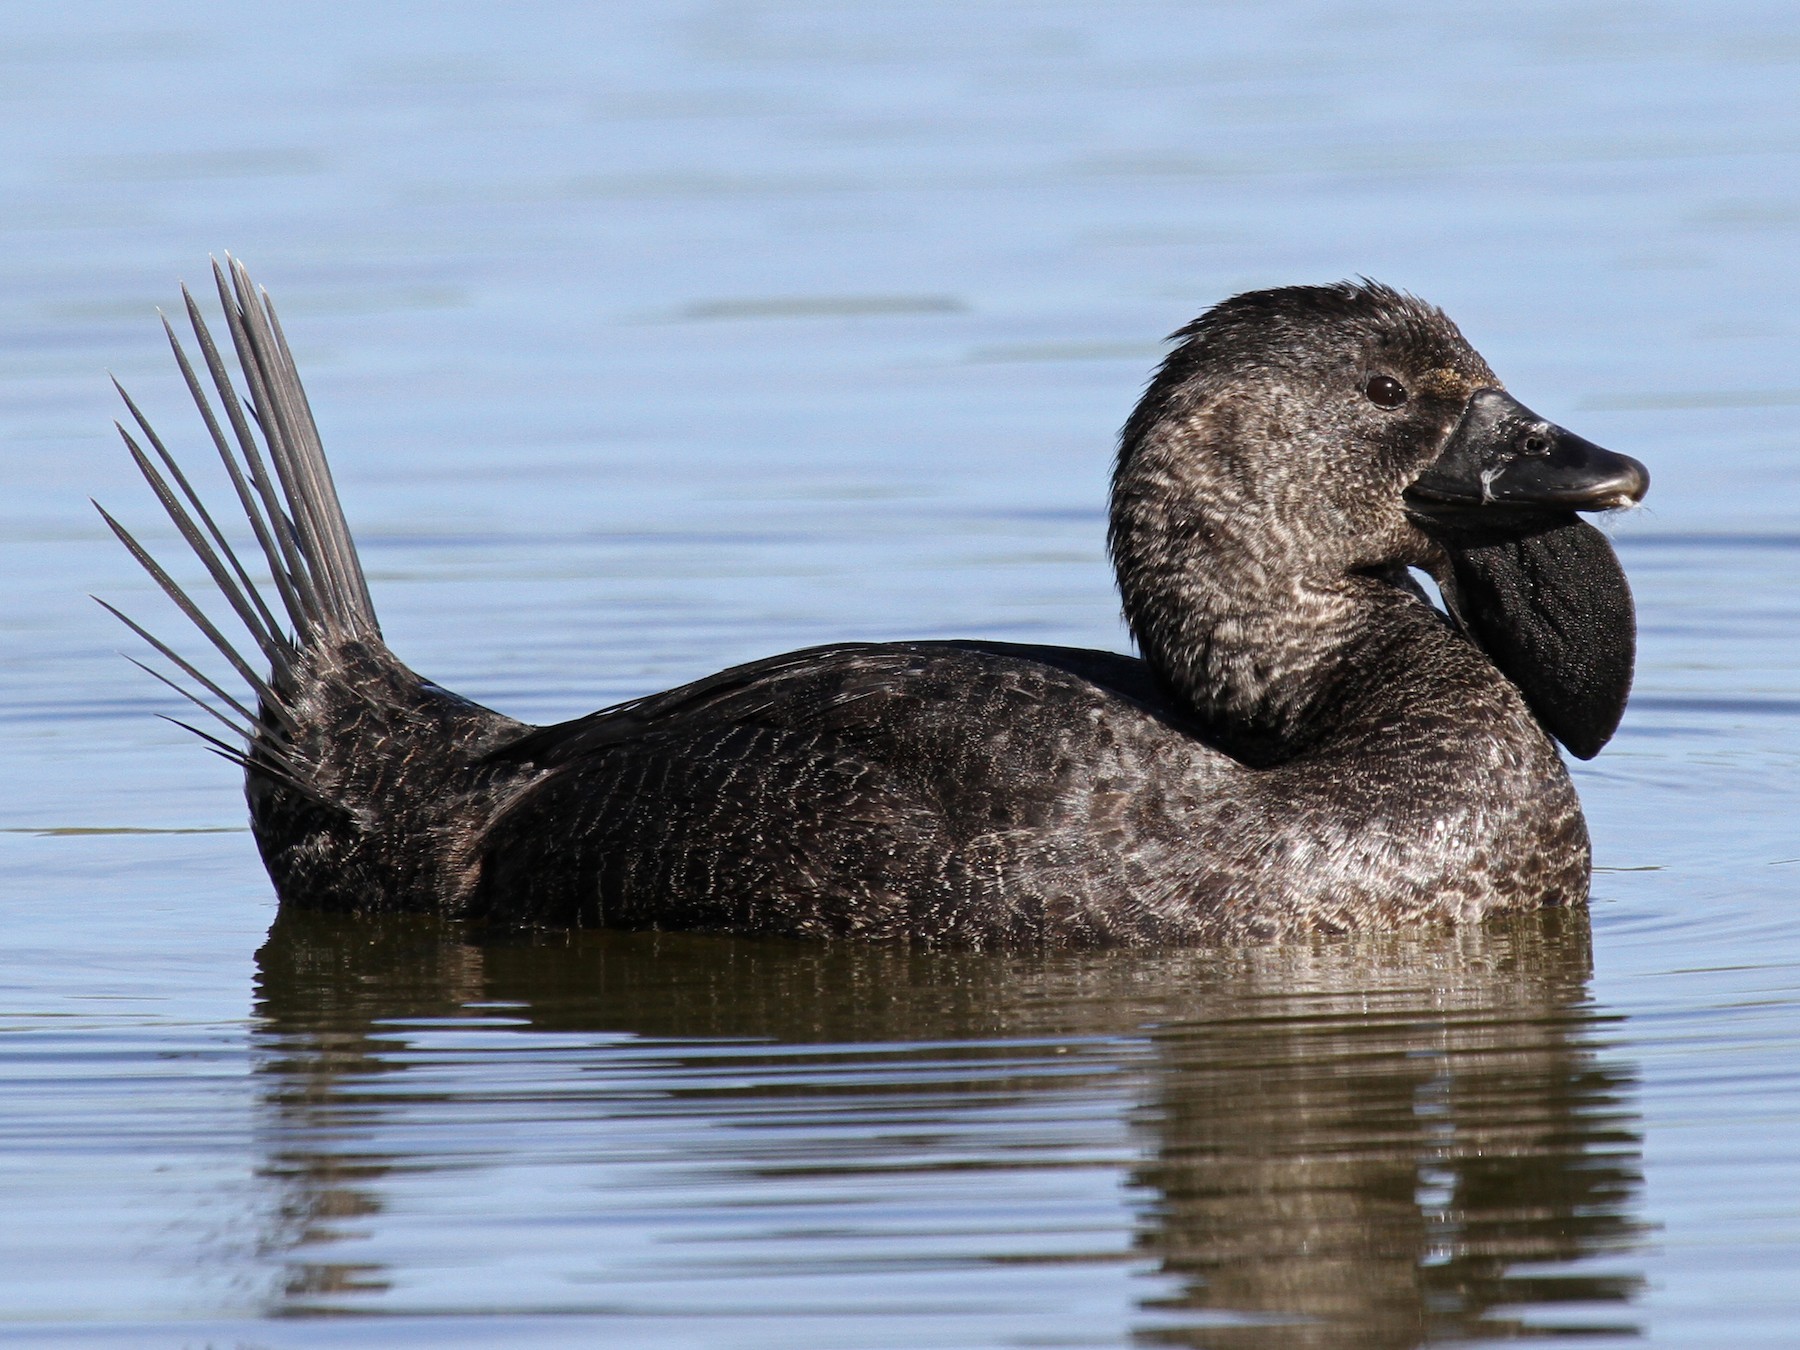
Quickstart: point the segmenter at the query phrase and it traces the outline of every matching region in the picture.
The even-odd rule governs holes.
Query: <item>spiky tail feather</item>
[[[95,502],[107,525],[161,588],[255,692],[261,713],[291,734],[298,729],[289,701],[297,691],[296,664],[302,651],[355,639],[381,643],[379,625],[307,399],[273,305],[254,285],[242,263],[227,256],[230,276],[215,260],[213,274],[237,359],[250,395],[248,407],[233,385],[225,361],[190,291],[182,287],[185,307],[207,371],[236,440],[235,454],[200,378],[166,316],[163,324],[171,349],[262,552],[287,621],[284,629],[198,493],[128,392],[114,382],[136,426],[155,453],[160,470],[123,424],[115,423],[134,462],[174,524],[260,651],[271,672],[265,679],[137,539]],[[244,751],[193,728],[216,753],[327,804],[302,767],[261,731],[258,716],[168,646],[111,605],[99,602],[225,707],[225,711],[166,677],[150,671],[246,741]]]
[[[139,471],[263,659],[254,663],[128,530],[95,503],[112,532],[253,692],[247,704],[113,605],[99,602],[196,685],[200,693],[137,662],[235,735],[226,740],[180,721],[213,751],[244,769],[257,840],[284,901],[303,898],[332,908],[438,908],[456,887],[453,858],[461,823],[452,807],[489,747],[524,727],[430,685],[405,668],[386,648],[307,399],[273,305],[236,259],[212,269],[247,398],[241,396],[193,297],[183,288],[186,311],[224,421],[166,316],[163,323],[172,351],[270,574],[276,604],[271,605],[181,467],[124,388],[118,390],[150,454],[122,423],[117,427]]]

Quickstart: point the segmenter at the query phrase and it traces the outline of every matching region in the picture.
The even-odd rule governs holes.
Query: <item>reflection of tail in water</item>
[[[365,919],[282,916],[258,956],[258,1013],[267,1021],[259,1037],[264,1111],[257,1128],[264,1156],[259,1172],[280,1190],[258,1248],[277,1264],[266,1313],[363,1306],[386,1295],[393,1286],[389,1271],[378,1262],[354,1259],[345,1242],[351,1234],[377,1226],[388,1207],[384,1182],[420,1161],[403,1145],[354,1124],[359,1115],[379,1115],[386,1086],[405,1083],[407,1036],[382,1023],[456,1018],[465,1004],[481,1000],[480,953],[457,938],[450,924],[405,916]],[[384,1097],[392,1105],[404,1100],[403,1092]]]
[[[694,1179],[737,1178],[732,1220],[761,1234],[755,1253],[720,1238],[666,1262],[659,1279],[705,1281],[702,1262],[782,1265],[787,1299],[829,1286],[830,1272],[807,1271],[781,1200],[806,1194],[809,1173],[830,1193],[886,1194],[905,1177],[907,1247],[850,1232],[903,1267],[1004,1270],[1056,1300],[1064,1268],[1005,1264],[1025,1242],[995,1219],[987,1251],[958,1226],[996,1180],[1028,1173],[1033,1195],[1058,1195],[1060,1166],[1090,1174],[1096,1152],[1117,1153],[1113,1122],[1128,1114],[1140,1128],[1143,1160],[1128,1172],[1138,1210],[1136,1248],[1162,1271],[1137,1319],[1143,1343],[1219,1347],[1399,1347],[1557,1326],[1556,1303],[1582,1302],[1585,1325],[1627,1323],[1637,1280],[1585,1265],[1636,1240],[1640,1149],[1629,1068],[1594,1035],[1584,914],[1550,911],[1505,925],[1410,940],[1343,941],[1232,952],[1113,952],[1027,957],[605,932],[475,948],[451,924],[284,914],[259,958],[263,1109],[260,1125],[284,1223],[267,1244],[285,1267],[273,1311],[379,1310],[413,1272],[358,1264],[341,1222],[376,1235],[423,1220],[407,1211],[421,1178],[455,1169],[458,1193],[481,1187],[481,1168],[544,1168],[592,1198],[561,1238],[569,1260],[597,1274],[566,1297],[629,1301],[634,1275],[605,1256],[619,1226],[706,1207]],[[647,1127],[657,1136],[656,1193],[589,1186],[584,1166],[630,1169]],[[1071,1184],[1076,1250],[1104,1252],[1134,1239],[1092,1232],[1091,1183]],[[453,1035],[479,1027],[485,1047],[453,1075],[421,1035]],[[927,1200],[938,1168],[957,1207],[940,1217]],[[456,1256],[478,1271],[491,1257],[474,1233]],[[906,1120],[895,1142],[871,1121]],[[624,1082],[638,1107],[605,1095]]]

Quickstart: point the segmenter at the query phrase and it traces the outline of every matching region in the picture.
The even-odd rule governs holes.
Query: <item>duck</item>
[[[1254,290],[1222,300],[1180,330],[1121,431],[1112,477],[1107,545],[1136,654],[978,639],[836,643],[761,659],[555,725],[529,726],[414,674],[386,645],[310,407],[272,301],[231,257],[212,271],[228,331],[229,359],[184,286],[197,362],[165,317],[165,334],[241,517],[236,540],[125,390],[125,447],[245,637],[227,633],[132,533],[102,508],[105,523],[232,670],[219,676],[107,603],[176,673],[147,667],[221,726],[181,724],[242,770],[252,832],[282,908],[353,914],[430,913],[482,929],[603,927],[982,948],[1241,943],[1475,922],[1489,915],[1586,903],[1591,874],[1590,836],[1562,752],[1591,759],[1617,730],[1631,688],[1636,634],[1632,594],[1606,534],[1581,517],[1641,503],[1648,469],[1546,420],[1515,399],[1443,311],[1370,279]]]

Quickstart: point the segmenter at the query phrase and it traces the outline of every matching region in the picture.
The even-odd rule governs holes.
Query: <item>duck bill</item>
[[[1549,422],[1497,389],[1476,392],[1442,454],[1405,492],[1409,515],[1441,545],[1448,566],[1436,576],[1454,620],[1517,687],[1544,729],[1582,760],[1595,756],[1617,729],[1629,695],[1635,658],[1635,612],[1628,584],[1606,537],[1574,513],[1618,508],[1639,503],[1649,487],[1648,470],[1635,459],[1606,450]]]
[[[1466,510],[1491,511],[1596,511],[1631,506],[1641,501],[1649,487],[1649,471],[1636,459],[1608,451],[1542,418],[1501,390],[1487,388],[1474,394],[1440,457],[1407,490],[1408,503],[1418,512],[1436,514]]]

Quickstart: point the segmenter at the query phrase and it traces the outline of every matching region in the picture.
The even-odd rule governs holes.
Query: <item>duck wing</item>
[[[1047,896],[1086,889],[1055,880],[1064,869],[1086,874],[1106,816],[1127,796],[1095,774],[1127,724],[1154,729],[1167,715],[1142,663],[1117,654],[997,643],[939,642],[825,646],[767,659],[658,695],[523,735],[494,756],[538,770],[491,821],[477,844],[467,914],[555,925],[657,927],[816,936],[899,937],[977,945],[1030,940],[1070,921]],[[1059,842],[1061,827],[1076,820],[1083,828]]]

